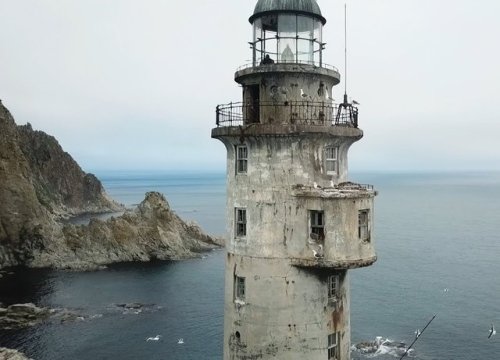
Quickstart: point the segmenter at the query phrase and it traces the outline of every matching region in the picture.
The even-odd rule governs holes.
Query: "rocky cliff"
[[[175,259],[193,256],[198,252],[215,246],[215,240],[203,234],[197,226],[186,224],[172,212],[166,200],[161,194],[148,193],[145,200],[136,210],[126,212],[122,217],[113,218],[106,222],[94,220],[87,226],[74,226],[61,223],[61,219],[84,213],[112,212],[125,209],[107,196],[100,181],[93,175],[84,172],[68,153],[64,152],[55,138],[40,131],[34,131],[30,125],[17,126],[9,111],[0,103],[0,267],[17,265],[86,268],[119,261],[157,259]]]

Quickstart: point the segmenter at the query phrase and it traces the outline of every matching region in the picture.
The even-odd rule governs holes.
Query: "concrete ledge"
[[[328,260],[321,258],[316,258],[312,259],[294,258],[290,259],[292,265],[297,267],[314,268],[320,268],[343,269],[352,269],[366,267],[371,265],[376,262],[378,256],[374,256],[369,258],[364,259],[350,260]]]
[[[302,136],[309,133],[312,134],[323,134],[331,136],[350,137],[358,140],[363,137],[363,132],[361,129],[348,126],[320,125],[303,125],[281,124],[248,124],[250,125],[221,127],[213,128],[211,134],[212,138],[227,137],[258,136]]]
[[[308,64],[292,63],[276,63],[274,64],[269,64],[246,68],[236,71],[235,76],[235,81],[240,83],[242,79],[252,76],[271,73],[275,74],[280,73],[298,73],[302,74],[307,73],[332,78],[334,79],[334,86],[340,82],[340,73],[336,70]]]
[[[301,185],[295,185],[292,190],[292,196],[298,197],[315,198],[325,198],[323,199],[332,198],[374,198],[378,193],[370,185],[362,185],[350,183],[346,183],[351,185],[346,187],[343,183],[332,187],[325,188]]]

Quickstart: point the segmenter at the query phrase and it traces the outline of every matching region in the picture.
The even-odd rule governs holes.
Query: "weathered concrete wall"
[[[328,335],[339,332],[340,336],[339,343],[340,359],[349,359],[350,345],[349,300],[349,283],[347,273],[343,271],[337,272],[332,270],[312,269],[303,269],[292,266],[285,261],[233,255],[228,252],[226,264],[224,360],[270,359],[295,360],[327,360]],[[328,301],[328,275],[340,275],[340,284],[336,303]],[[245,278],[246,288],[246,295],[243,301],[235,299],[234,276]]]
[[[261,105],[259,109],[260,124],[278,124],[299,122],[305,119],[310,123],[317,124],[327,124],[333,120],[334,116],[328,109],[333,105],[333,86],[338,83],[338,73],[324,69],[318,68],[309,69],[309,72],[304,72],[300,65],[279,64],[268,67],[260,67],[260,71],[243,71],[236,74],[237,81],[243,85],[243,104],[249,104],[255,101],[253,91],[249,87],[257,85],[259,89],[259,101]],[[265,106],[270,104],[281,106]],[[318,106],[323,103],[324,107]]]
[[[230,234],[227,244],[228,250],[236,254],[275,258],[288,258],[315,259],[310,243],[309,210],[323,210],[325,214],[325,234],[323,259],[327,261],[357,261],[375,257],[373,235],[368,242],[358,239],[358,211],[367,209],[372,217],[374,191],[352,191],[349,196],[338,192],[328,193],[298,192],[294,190],[299,183],[314,189],[314,183],[316,187],[329,188],[333,182],[345,181],[347,173],[346,162],[348,144],[342,143],[342,139],[315,138],[311,136],[302,138],[290,137],[267,138],[263,137],[247,138],[243,143],[248,147],[248,168],[246,174],[236,174],[236,147],[241,144],[236,138],[225,138],[228,152],[227,234]],[[333,143],[339,144],[339,173],[337,177],[326,174],[324,170],[324,145]],[[247,216],[247,236],[240,238],[235,236],[235,208],[245,208]]]
[[[347,154],[349,146],[360,137],[354,136],[334,136],[328,133],[313,132],[275,136],[266,134],[243,136],[220,136],[227,149],[227,249],[225,311],[224,360],[254,359],[327,359],[328,335],[339,332],[340,360],[349,360],[350,336],[349,287],[346,269],[369,265],[376,260],[373,235],[367,242],[358,238],[358,210],[368,210],[372,218],[374,191],[360,187],[345,190],[338,184],[347,180]],[[310,237],[309,210],[323,210],[325,215],[325,237],[321,242],[322,248],[321,257],[315,257],[313,250],[318,251],[317,243]],[[334,175],[327,174],[324,165],[324,148],[331,145],[339,147],[338,172]],[[328,275],[341,274],[339,301],[334,304],[328,303]],[[237,173],[236,148],[242,145],[248,146],[247,173]],[[246,236],[236,236],[236,208],[244,208],[246,212]],[[245,301],[235,300],[235,276],[246,278]]]

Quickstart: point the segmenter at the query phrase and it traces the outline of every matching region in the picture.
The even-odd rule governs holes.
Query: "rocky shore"
[[[34,360],[27,357],[23,354],[16,350],[4,348],[0,347],[0,360]]]
[[[75,161],[61,147],[55,138],[40,131],[35,131],[30,124],[17,126],[10,112],[0,103],[0,268],[19,265],[34,267],[46,267],[84,270],[95,269],[111,263],[127,261],[148,261],[154,259],[182,259],[198,256],[202,252],[221,246],[221,241],[205,234],[196,224],[186,223],[173,212],[164,196],[158,193],[147,193],[143,202],[134,210],[125,210],[123,206],[110,199],[99,180],[94,175],[85,173]],[[88,225],[74,225],[61,221],[73,216],[89,213],[103,213],[125,211],[123,215],[106,221],[92,219]]]

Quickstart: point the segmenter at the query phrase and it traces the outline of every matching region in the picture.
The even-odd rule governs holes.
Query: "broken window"
[[[337,147],[330,146],[325,148],[325,166],[327,174],[337,174],[338,170],[338,147]]]
[[[339,276],[337,275],[333,275],[328,277],[328,301],[333,302],[337,300],[339,289]]]
[[[324,240],[325,235],[324,234],[324,228],[325,224],[324,219],[324,211],[318,211],[314,210],[310,211],[310,238],[317,241]]]
[[[328,336],[328,360],[338,360],[339,358],[339,348],[338,343],[339,337],[339,333],[334,333],[329,335]]]
[[[236,276],[235,279],[235,299],[238,300],[244,301],[245,299],[245,278],[243,277]]]
[[[248,150],[247,146],[237,146],[236,149],[236,170],[238,174],[243,173],[247,173],[248,152]]]
[[[363,241],[370,241],[370,237],[369,218],[369,210],[360,210],[358,214],[358,238]]]
[[[247,223],[246,218],[246,209],[241,208],[237,208],[235,216],[236,216],[236,237],[242,237],[246,236],[246,227]]]

